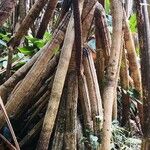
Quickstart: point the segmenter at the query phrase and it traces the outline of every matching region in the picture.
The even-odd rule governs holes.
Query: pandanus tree
[[[149,65],[149,22],[146,1],[137,0],[135,4],[137,12],[137,26],[139,38],[139,47],[141,54],[141,70],[140,70],[137,53],[137,48],[134,42],[130,20],[131,14],[128,1],[113,0],[109,2],[108,0],[90,0],[65,0],[61,1],[53,0],[31,0],[27,1],[23,0],[11,1],[7,0],[0,3],[0,26],[7,20],[12,23],[12,30],[10,39],[6,44],[8,60],[7,61],[7,66],[0,71],[0,75],[4,78],[0,87],[0,103],[1,107],[0,114],[0,129],[1,127],[0,137],[2,140],[2,149],[8,147],[12,149],[62,150],[63,149],[74,150],[79,149],[91,149],[110,150],[112,146],[122,148],[115,140],[112,129],[113,122],[118,119],[119,124],[123,127],[132,128],[131,120],[135,122],[139,132],[143,137],[142,150],[149,150],[149,144],[149,108]],[[27,50],[27,46],[31,48],[31,43],[33,44],[34,52],[27,62],[21,67],[14,71],[14,55],[18,54],[18,50],[23,46],[23,50],[29,53],[31,49]],[[138,95],[133,101],[133,93],[131,93],[130,88],[135,90]],[[46,32],[51,32],[48,36],[48,40],[44,41]],[[6,131],[14,137],[9,139],[6,135]],[[130,105],[134,105],[134,113],[132,110]],[[89,44],[94,41],[94,46]],[[31,34],[35,37],[27,36]],[[141,80],[141,73],[142,75],[142,83]]]

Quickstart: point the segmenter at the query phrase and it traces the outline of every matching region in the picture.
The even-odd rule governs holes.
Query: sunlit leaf
[[[105,9],[107,14],[110,13],[110,1],[109,0],[105,0]]]
[[[136,14],[132,14],[129,20],[129,23],[131,32],[137,32],[137,23]]]
[[[26,47],[18,48],[19,51],[25,55],[30,55],[30,56],[34,54],[34,52],[32,48],[33,47],[24,46]]]

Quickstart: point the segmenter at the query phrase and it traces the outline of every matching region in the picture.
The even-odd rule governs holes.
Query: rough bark
[[[142,76],[143,94],[143,108],[144,114],[143,129],[143,135],[142,150],[146,150],[150,149],[150,111],[150,27],[148,13],[147,9],[147,5],[143,5],[145,6],[141,7],[141,3],[145,3],[146,4],[146,1],[144,0],[138,0],[136,1],[137,17],[137,22],[138,28],[139,40],[141,55],[141,72]]]
[[[117,96],[117,92],[118,82],[120,71],[122,56],[123,47],[123,43],[124,29],[122,32],[121,47],[119,59],[117,71],[116,77],[116,81],[114,91],[114,98],[113,107],[112,116],[112,120],[117,120],[118,114],[118,109]]]
[[[75,59],[76,63],[76,68],[78,75],[82,73],[83,72],[82,63],[83,49],[82,34],[82,30],[81,17],[79,7],[79,1],[73,1],[72,4],[73,4],[73,8],[74,22],[75,38],[74,44],[75,46],[75,52],[76,50],[75,54],[76,60]]]
[[[57,2],[57,0],[49,0],[45,11],[44,15],[42,19],[42,21],[38,30],[37,33],[36,37],[42,39],[45,32],[47,28],[49,22],[50,22],[54,12]]]
[[[19,12],[20,20],[18,21],[21,21],[25,18],[26,14],[26,8],[27,10],[26,6],[27,4],[26,0],[19,0]]]
[[[91,131],[93,131],[93,125],[92,118],[90,101],[89,94],[88,90],[87,83],[85,76],[86,75],[80,75],[79,78],[79,86],[80,84],[79,89],[79,100],[80,102],[83,115],[84,128],[86,128],[90,130]]]
[[[93,122],[94,120],[93,124],[96,130],[95,130],[98,135],[99,133],[99,131],[102,125],[103,115],[102,101],[100,93],[99,84],[98,86],[98,81],[96,73],[96,71],[92,55],[92,50],[86,45],[85,44],[85,48],[87,51],[87,58],[85,58],[84,64],[85,74],[88,82],[87,82],[89,93],[91,103],[91,107],[93,119]]]
[[[124,3],[125,7],[125,8],[127,19],[131,16],[132,13],[134,8],[133,9],[134,5],[134,0],[125,0],[125,5]]]
[[[72,15],[67,28],[66,35],[63,46],[61,52],[60,58],[56,72],[54,79],[53,85],[49,102],[45,117],[42,129],[38,143],[37,150],[44,149],[42,150],[46,150],[48,149],[49,141],[51,134],[52,133],[56,117],[57,114],[60,101],[60,99],[62,92],[66,76],[68,68],[72,50],[73,46],[74,38],[74,32],[73,28],[74,24],[73,15]]]
[[[11,14],[11,13],[13,10],[15,6],[16,2],[16,0],[1,0],[0,5],[0,27],[1,27]]]
[[[100,87],[101,93],[103,93],[104,83],[104,71],[108,63],[109,58],[110,54],[110,49],[111,43],[110,34],[108,30],[108,27],[106,21],[106,15],[103,7],[100,4],[96,7],[95,12],[95,28],[96,44],[96,51],[97,55],[96,60],[96,67],[98,79]]]
[[[92,12],[92,10],[95,5],[96,3],[97,5],[97,1],[95,0],[90,0],[92,1],[86,0],[84,1],[84,5],[81,17],[82,17],[82,22],[83,22],[89,13],[91,10]]]
[[[89,95],[90,100],[91,110],[93,124],[94,134],[95,132],[96,136],[98,131],[97,124],[96,116],[99,116],[98,108],[97,107],[97,101],[95,89],[92,76],[88,61],[86,57],[86,55],[83,60],[84,68],[84,72],[86,73],[84,73],[88,82],[87,83]]]
[[[96,92],[95,88],[96,88],[94,83],[93,81],[93,77],[91,73],[92,71],[89,65],[88,59],[86,58],[84,58],[84,69],[86,78],[88,82],[87,83],[89,94],[91,109],[92,118],[93,122],[93,127],[95,135],[98,135],[100,130],[103,117],[103,116],[100,112],[99,110],[101,110],[102,113],[102,106],[97,105],[100,103],[97,101],[101,101],[101,98],[100,100],[98,99],[97,98]],[[100,125],[99,123],[100,121]]]
[[[12,48],[8,48],[7,52],[8,50],[8,57],[6,71],[5,80],[7,80],[11,75],[12,59],[13,57],[13,49]]]
[[[55,136],[53,141],[52,150],[62,150],[64,145],[64,133],[63,133],[59,131],[55,131]]]
[[[137,91],[139,94],[139,98],[142,102],[142,88],[141,75],[139,66],[137,58],[137,56],[134,43],[131,32],[129,28],[129,25],[126,18],[125,23],[125,45],[127,50],[129,63],[129,67],[131,74],[131,76],[134,82],[134,86]],[[138,105],[138,109],[139,113],[138,114],[140,118],[141,123],[142,125],[143,119],[143,109],[141,104],[139,102]]]
[[[62,150],[64,147],[64,139],[65,141],[64,137],[65,133],[66,117],[66,109],[67,103],[66,105],[67,95],[67,80],[66,78],[65,84],[62,95],[60,104],[59,111],[57,117],[56,123],[54,124],[56,124],[55,133],[53,138],[53,142],[51,148],[53,150]]]
[[[47,1],[48,0],[37,0],[32,7],[29,12],[27,16],[26,14],[26,16],[22,22],[19,28],[13,37],[9,42],[8,45],[13,49],[20,44],[20,42],[22,38],[26,33],[27,35],[27,32],[34,22],[37,17],[38,17],[40,12],[43,8],[45,5]]]
[[[125,20],[125,30],[124,28],[125,32],[124,31],[125,35],[124,33],[125,45],[126,50],[127,48],[127,52],[129,63],[129,67],[131,74],[132,80],[133,78],[135,88],[139,93],[141,95],[140,98],[142,98],[142,90],[141,75],[139,66],[137,58],[137,56],[134,43],[132,36],[132,34],[129,28],[128,20],[126,18]]]
[[[103,91],[104,85],[103,87],[104,81],[104,76],[105,64],[105,60],[102,47],[101,46],[101,39],[97,29],[100,27],[98,26],[97,25],[95,30],[96,42],[96,61],[95,63],[97,74],[98,79],[101,92],[102,94],[103,92]]]
[[[90,31],[91,26],[93,21],[94,13],[95,8],[97,4],[95,0],[91,0],[93,1],[86,1],[84,2],[84,6],[82,16],[82,37],[83,43],[85,43],[88,37],[88,35]]]
[[[99,113],[100,117],[104,118],[103,117],[103,113],[102,102],[99,86],[98,83],[98,79],[96,73],[96,71],[93,58],[92,55],[92,54],[91,52],[88,56],[89,65],[91,70],[93,80],[95,88],[96,95],[97,99],[97,106]],[[90,49],[88,46],[89,50],[90,50]]]
[[[100,49],[103,53],[105,60],[106,63],[105,64],[107,65],[109,58],[110,54],[110,50],[111,44],[110,34],[108,30],[108,28],[106,16],[104,8],[103,9],[102,5],[98,4],[95,10],[95,24],[97,28],[96,29],[99,35],[100,45],[98,45]]]
[[[35,100],[31,98],[33,97],[31,96],[34,96],[37,91],[38,93],[38,89],[40,88],[47,77],[48,76],[51,74],[53,74],[53,70],[54,72],[56,65],[57,67],[58,59],[58,55],[55,55],[48,63],[44,71],[41,73],[41,78],[39,74],[38,78],[39,77],[40,77],[39,79],[37,78],[35,80],[34,85],[31,85],[30,92],[28,92],[24,95],[22,96],[22,100],[21,102],[15,111],[16,111],[14,115],[16,116],[14,117],[18,117],[22,115],[22,114],[28,107],[29,106],[33,104]],[[8,105],[12,106],[11,105],[12,102],[13,104],[13,101],[10,102],[11,98],[17,97],[16,96],[17,93],[18,95],[18,89],[23,86],[25,85],[22,85],[23,81],[19,84],[19,85],[15,87],[15,88],[12,92],[9,98],[8,99]],[[30,83],[33,81],[31,78]],[[28,88],[27,92],[29,90]],[[44,67],[43,68],[44,70]],[[6,105],[7,107],[7,104]]]
[[[128,94],[124,92],[124,90],[127,91],[129,90],[129,74],[127,60],[125,49],[123,49],[122,59],[120,72],[120,76],[121,86],[123,89],[123,93],[122,100],[123,98],[122,107],[122,119],[121,123],[123,127],[124,126],[128,125],[129,121],[130,105],[129,98]]]
[[[64,41],[60,58],[56,72],[53,85],[51,94],[50,98],[50,102],[49,102],[45,117],[43,127],[41,132],[40,137],[38,144],[37,149],[42,149],[46,150],[48,149],[49,141],[50,138],[53,130],[54,124],[58,110],[60,99],[64,85],[65,80],[67,72],[69,65],[70,60],[75,37],[74,30],[74,22],[73,15],[72,15],[69,23],[67,29],[66,36]],[[83,7],[83,1],[80,1],[79,5],[80,13],[81,14]]]
[[[112,0],[111,3],[111,8],[113,20],[113,28],[112,41],[111,52],[111,56],[108,65],[106,76],[106,85],[104,89],[103,99],[104,103],[104,114],[103,133],[101,150],[110,150],[111,134],[112,113],[112,110],[114,98],[114,93],[117,77],[117,73],[119,61],[120,54],[121,48],[122,27],[122,21],[123,17],[122,4],[120,0]]]
[[[15,93],[10,97],[8,102],[6,105],[6,109],[8,113],[8,115],[12,115],[14,116],[19,115],[22,110],[30,101],[27,101],[31,99],[28,97],[32,97],[36,92],[38,85],[39,87],[42,82],[42,79],[44,79],[44,75],[48,68],[47,65],[50,60],[54,54],[54,50],[62,43],[64,36],[68,20],[70,16],[71,15],[67,15],[64,19],[60,25],[60,26],[56,32],[57,33],[54,33],[52,41],[47,45],[49,45],[45,52],[41,55],[40,56],[34,65],[25,77],[20,85],[17,89]],[[3,115],[0,115],[0,128],[4,124]]]
[[[66,117],[66,127],[64,139],[65,139],[65,149],[68,150],[76,150],[77,148],[77,108],[78,92],[78,80],[76,71],[74,72],[70,72],[69,74],[68,81],[67,100]]]

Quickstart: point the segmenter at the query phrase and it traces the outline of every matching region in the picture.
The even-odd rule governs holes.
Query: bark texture
[[[45,11],[44,15],[42,19],[42,21],[38,30],[37,33],[36,37],[42,39],[45,32],[47,28],[48,24],[51,20],[52,16],[53,16],[56,5],[57,4],[57,0],[49,0]]]
[[[12,116],[21,115],[21,111],[30,103],[30,98],[28,97],[32,97],[36,92],[36,91],[38,88],[42,83],[42,79],[44,79],[44,75],[48,68],[47,64],[51,59],[54,54],[54,49],[56,49],[62,42],[64,38],[66,28],[70,15],[67,15],[62,22],[59,27],[58,30],[55,31],[52,41],[50,42],[45,46],[46,50],[43,55],[39,55],[41,56],[39,57],[34,65],[25,77],[20,85],[18,86],[16,92],[15,90],[15,94],[11,95],[7,104],[6,105],[6,109],[8,113],[9,117],[11,114]],[[0,118],[0,126],[1,128],[4,123],[4,117],[1,113]]]
[[[122,4],[120,0],[112,0],[111,3],[111,8],[113,20],[113,32],[112,37],[111,56],[108,65],[106,77],[106,86],[104,89],[103,99],[104,103],[104,114],[103,133],[101,150],[110,150],[111,134],[112,113],[112,109],[113,105],[115,88],[116,86],[117,74],[118,70],[119,60],[121,49],[122,30],[122,21],[123,17]]]
[[[145,3],[146,4],[146,1],[144,0],[137,0],[136,3],[137,13],[137,17],[138,23],[137,21],[138,27],[139,41],[140,45],[141,57],[141,70],[142,76],[143,94],[143,109],[144,113],[143,130],[143,135],[142,150],[146,150],[150,149],[150,111],[150,29],[149,18],[148,14],[147,5],[143,5],[145,6],[141,7],[141,3]]]
[[[16,0],[1,0],[0,5],[0,27],[1,27],[11,14],[11,13],[13,10],[15,6],[16,2]]]
[[[134,82],[135,88],[139,93],[141,95],[140,98],[142,98],[142,87],[141,78],[140,67],[138,63],[137,56],[134,43],[132,36],[132,33],[131,33],[127,19],[125,21],[125,30],[124,28],[125,32],[124,31],[125,35],[124,33],[125,42],[125,46],[127,50],[127,52],[129,63],[129,67],[131,72],[131,76]]]
[[[48,0],[37,0],[34,4],[30,10],[28,14],[24,19],[21,24],[19,28],[12,39],[10,41],[8,44],[10,47],[14,48],[19,45],[22,38],[26,33],[27,35],[27,32],[29,29],[33,24],[35,20],[39,15],[41,11],[45,5],[47,1]]]
[[[68,86],[67,98],[66,121],[65,139],[65,144],[66,150],[76,150],[77,148],[77,109],[78,93],[78,80],[76,70],[75,72],[71,72],[69,73]]]
[[[37,149],[38,150],[47,150],[49,145],[49,140],[51,136],[53,129],[56,117],[58,110],[59,105],[62,92],[64,85],[65,80],[69,64],[71,56],[72,48],[73,48],[74,36],[74,22],[73,15],[72,15],[69,22],[66,33],[66,35],[62,49],[59,62],[58,65],[57,70],[55,75],[52,89],[48,106],[44,120],[44,121],[38,144]]]

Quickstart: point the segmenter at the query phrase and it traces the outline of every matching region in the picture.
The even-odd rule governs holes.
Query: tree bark
[[[124,48],[123,50],[122,59],[120,72],[120,76],[121,86],[123,89],[122,100],[123,98],[122,107],[122,119],[121,123],[123,127],[124,126],[129,125],[129,121],[130,107],[130,103],[128,94],[124,92],[124,90],[127,91],[129,90],[129,74],[127,60],[126,54],[126,50]]]
[[[37,150],[47,150],[49,145],[49,140],[51,136],[53,129],[57,113],[63,88],[67,72],[71,56],[74,40],[74,25],[73,14],[71,17],[67,28],[66,35],[63,46],[61,52],[60,58],[55,76],[49,102],[44,121],[42,129],[38,143],[37,148]]]
[[[87,83],[85,76],[86,75],[81,75],[77,78],[79,78],[79,86],[80,84],[79,89],[79,100],[81,105],[82,113],[83,111],[83,116],[84,128],[86,128],[90,130],[91,131],[93,131],[93,125],[92,118],[90,101],[89,94],[88,90]]]
[[[142,90],[141,75],[138,62],[137,57],[137,56],[134,43],[132,36],[132,34],[130,30],[127,18],[125,18],[125,27],[124,31],[125,30],[124,34],[125,44],[125,48],[127,49],[127,53],[129,62],[129,67],[131,74],[131,76],[134,82],[135,88],[139,93],[140,95],[140,100],[142,97]]]
[[[42,21],[38,30],[37,33],[36,37],[42,39],[45,32],[47,28],[48,24],[51,20],[52,17],[57,4],[57,0],[49,0],[45,11],[44,16],[43,15]]]
[[[54,54],[54,49],[56,49],[62,42],[64,38],[66,28],[70,15],[67,15],[64,19],[60,25],[60,27],[54,33],[52,41],[49,43],[48,44],[48,48],[46,45],[45,48],[47,48],[45,52],[41,55],[40,56],[34,65],[25,77],[20,85],[17,89],[15,93],[10,97],[8,102],[6,105],[6,109],[8,113],[9,117],[10,115],[14,116],[22,114],[21,113],[21,112],[30,101],[27,101],[31,99],[28,97],[32,97],[35,93],[37,89],[40,85],[42,83],[42,79],[44,79],[44,73],[48,71],[46,70],[49,69],[47,65],[48,63],[51,59]],[[2,114],[0,114],[0,127],[2,127],[2,126],[5,122]]]
[[[85,43],[88,37],[92,23],[94,16],[94,14],[95,8],[97,4],[95,0],[90,0],[92,1],[85,1],[84,3],[84,7],[82,13],[83,11],[81,18],[82,16],[82,37],[83,43]]]
[[[31,27],[35,20],[39,15],[40,11],[42,10],[45,5],[47,1],[48,0],[37,0],[32,7],[29,12],[27,16],[26,14],[26,16],[22,22],[19,28],[13,37],[9,42],[8,45],[13,49],[20,44],[20,42],[22,38],[25,34],[27,34],[28,29]]]
[[[98,4],[95,10],[95,28],[96,44],[96,67],[98,79],[101,92],[103,95],[104,81],[104,71],[107,66],[110,55],[111,40],[109,31],[108,30],[108,26],[106,20],[106,16],[104,8],[99,4]]]
[[[19,81],[22,80],[27,73],[31,68],[36,61],[38,57],[39,57],[41,53],[45,53],[43,52],[47,49],[45,48],[46,49],[42,49],[33,56],[29,62],[28,62],[18,70],[5,82],[0,86],[0,94],[4,102],[4,105],[7,101],[7,98],[10,93]]]
[[[1,0],[0,5],[0,28],[8,18],[13,10],[15,6],[16,2],[16,0]]]
[[[68,150],[76,150],[77,148],[77,109],[78,93],[78,83],[77,72],[75,71],[69,73],[68,82],[67,102],[66,115],[66,123],[65,138],[64,136],[65,142],[65,149]]]
[[[19,0],[19,13],[20,19],[19,20],[20,22],[24,19],[26,15],[26,11],[27,7],[26,8],[27,4],[26,0]]]
[[[122,4],[120,0],[112,0],[111,3],[111,8],[113,20],[113,30],[112,41],[111,52],[111,56],[108,65],[106,77],[106,86],[104,89],[103,99],[104,101],[104,114],[103,133],[101,150],[110,150],[111,134],[112,113],[112,109],[113,105],[115,88],[117,77],[117,72],[119,63],[119,59],[121,50],[122,28],[122,23],[123,17]]]
[[[142,76],[143,94],[143,103],[144,119],[142,129],[143,129],[143,133],[142,150],[149,150],[150,148],[150,28],[148,12],[146,2],[145,0],[137,0],[136,2],[137,16],[137,20],[139,39],[141,55],[141,70]],[[141,7],[141,3],[144,3],[145,5]]]

